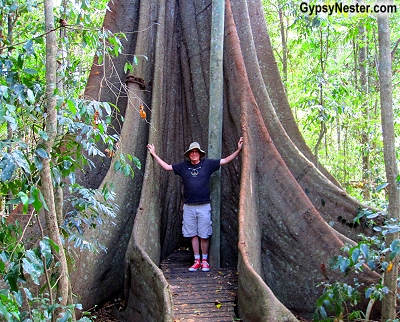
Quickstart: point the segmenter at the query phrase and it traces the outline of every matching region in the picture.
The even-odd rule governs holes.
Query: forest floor
[[[91,312],[93,320],[97,322],[123,322],[118,320],[112,315],[113,308],[115,304],[113,303],[107,302],[107,303],[98,309],[92,312]]]
[[[99,322],[122,322],[124,321],[117,320],[112,314],[113,306],[116,304],[110,303],[106,303],[105,305],[94,312],[93,313],[94,321]],[[298,316],[296,316],[299,322],[313,322],[313,320],[305,319]]]

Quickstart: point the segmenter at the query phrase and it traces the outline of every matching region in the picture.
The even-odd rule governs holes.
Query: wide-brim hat
[[[203,156],[207,153],[200,148],[200,144],[197,142],[192,142],[189,147],[188,150],[183,154],[187,157],[189,157],[189,155],[190,151],[194,149],[198,149],[202,157]]]

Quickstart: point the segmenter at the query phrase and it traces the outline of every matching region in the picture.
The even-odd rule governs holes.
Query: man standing
[[[220,159],[212,159],[202,158],[207,153],[201,149],[199,143],[195,142],[191,143],[188,149],[184,154],[190,160],[171,165],[164,161],[156,154],[154,144],[147,144],[148,150],[162,168],[168,171],[173,171],[182,178],[184,189],[183,223],[182,230],[183,236],[191,238],[191,242],[194,254],[194,263],[189,269],[189,271],[196,271],[200,269],[203,271],[209,271],[210,267],[208,260],[209,238],[212,233],[211,208],[210,201],[210,178],[212,173],[219,169],[220,165],[226,164],[230,162],[240,153],[243,143],[243,138],[241,137],[238,142],[238,149],[226,158]],[[200,261],[200,247],[201,249],[202,261]]]

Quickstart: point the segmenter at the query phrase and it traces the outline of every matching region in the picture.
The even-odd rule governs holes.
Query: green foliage
[[[133,177],[135,168],[140,168],[139,159],[118,150],[119,137],[111,122],[119,113],[118,108],[111,103],[85,99],[83,93],[94,54],[99,65],[110,56],[118,56],[122,51],[123,34],[115,34],[100,27],[108,1],[63,1],[64,6],[55,7],[56,31],[59,36],[58,77],[59,86],[53,94],[57,101],[57,136],[51,150],[46,151],[43,144],[49,138],[46,129],[46,95],[44,26],[43,3],[34,0],[22,1],[0,0],[0,188],[2,200],[8,200],[5,208],[3,202],[1,212],[8,212],[10,206],[19,205],[23,213],[34,217],[48,207],[41,191],[40,173],[43,168],[42,159],[50,159],[53,187],[68,190],[70,208],[60,229],[64,242],[81,251],[105,251],[105,247],[95,240],[88,240],[83,234],[84,229],[95,229],[102,225],[105,218],[113,218],[117,209],[114,203],[115,196],[112,184],[105,184],[101,191],[83,187],[76,182],[75,173],[81,169],[93,169],[93,157],[113,157],[114,170]],[[54,254],[61,250],[52,240],[45,236],[39,240],[29,241],[29,248],[24,242],[24,236],[18,223],[7,224],[3,215],[0,230],[0,276],[4,281],[0,294],[0,314],[6,321],[49,321],[60,306],[52,295],[58,286],[57,268],[60,264]],[[61,308],[64,314],[58,321],[71,321],[75,309],[82,310],[78,304]],[[73,262],[72,252],[66,247],[69,261]],[[39,292],[34,293],[32,284],[38,285]],[[23,310],[23,303],[28,304],[28,311]],[[84,317],[80,321],[90,321],[89,317]]]
[[[332,314],[336,317],[342,318],[346,314],[351,319],[359,319],[363,318],[362,312],[358,311],[352,311],[350,314],[348,311],[350,307],[354,307],[359,303],[360,299],[360,292],[357,290],[359,286],[355,280],[356,287],[351,286],[343,283],[336,282],[332,284],[320,284],[325,287],[323,295],[318,299],[316,303],[317,309],[314,315],[314,321],[333,321],[335,320],[329,316],[328,312]]]
[[[373,236],[361,236],[362,240],[353,246],[346,246],[342,248],[343,254],[338,256],[333,259],[331,265],[332,269],[337,269],[346,276],[352,272],[357,274],[363,272],[366,268],[384,275],[386,271],[391,271],[393,262],[400,252],[400,239],[396,239],[388,245],[385,238],[390,234],[397,233],[400,231],[399,222],[394,219],[386,219],[383,224],[379,224],[386,215],[383,211],[375,213],[366,209],[361,211],[355,219],[354,223],[364,220],[369,225],[371,225],[378,234]],[[354,308],[360,301],[363,296],[373,304],[375,301],[380,300],[390,291],[383,283],[382,278],[377,284],[361,285],[355,277],[353,286],[341,282],[327,283],[322,283],[319,285],[324,287],[323,293],[316,303],[317,308],[314,314],[315,321],[334,321],[333,317],[342,319],[345,318],[350,321],[360,319],[368,318],[365,313],[359,310],[354,310]]]
[[[0,315],[7,321],[50,321],[54,312],[59,305],[50,303],[49,294],[45,292],[42,287],[37,294],[33,294],[26,286],[29,281],[28,277],[37,285],[41,285],[45,272],[50,270],[56,264],[56,259],[53,255],[53,250],[58,251],[57,247],[50,239],[46,237],[38,242],[37,246],[30,249],[25,249],[25,246],[21,243],[22,235],[22,231],[18,222],[9,225],[3,217],[0,223],[0,275],[4,280],[8,287],[0,290]],[[78,303],[77,305],[66,306],[64,316],[57,321],[71,321],[72,315],[72,310],[83,310]],[[24,296],[27,300],[29,305],[29,312],[22,309]],[[81,321],[90,321],[89,317],[84,317]]]
[[[111,186],[111,190],[105,184],[101,192],[96,189],[89,189],[75,183],[68,187],[72,197],[70,198],[72,210],[67,213],[65,221],[61,227],[65,233],[65,237],[68,238],[68,242],[73,243],[75,248],[79,248],[81,251],[84,250],[97,251],[99,248],[105,251],[105,247],[96,240],[88,240],[84,238],[83,233],[84,228],[95,228],[103,223],[103,218],[110,217],[115,217],[115,211],[118,206],[113,203],[115,196]]]
[[[385,195],[376,190],[385,180],[379,99],[378,73],[376,66],[378,42],[376,16],[369,14],[344,14],[336,13],[329,15],[322,13],[315,15],[301,12],[299,2],[275,0],[263,0],[264,10],[269,32],[275,55],[295,118],[306,141],[321,162],[342,184],[349,194],[360,200],[365,201],[366,191],[370,192],[369,200],[375,207],[385,200]],[[399,86],[399,70],[400,58],[397,49],[393,54],[393,86],[395,125],[395,132],[400,134]],[[361,84],[359,53],[362,47],[366,49],[365,65],[367,72],[367,83],[364,89]],[[392,31],[393,47],[399,37],[399,29],[394,27],[399,24],[399,15],[394,14],[390,16]],[[283,62],[285,47],[287,51],[287,75],[284,75]],[[365,42],[361,41],[360,30],[361,25],[365,31]],[[363,164],[363,156],[368,156],[368,164]],[[284,32],[285,46],[283,46],[281,30]],[[312,0],[310,6],[321,2]],[[398,134],[395,140],[398,147],[399,141]],[[318,141],[322,133],[322,142]]]

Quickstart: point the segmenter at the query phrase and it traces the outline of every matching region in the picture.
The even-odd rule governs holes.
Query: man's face
[[[200,162],[200,153],[198,149],[194,149],[189,152],[189,158],[192,164],[196,164]]]

